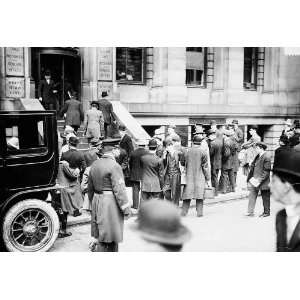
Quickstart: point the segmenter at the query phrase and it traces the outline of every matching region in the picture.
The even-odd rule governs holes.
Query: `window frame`
[[[244,57],[243,76],[243,89],[246,91],[257,91],[258,81],[258,53],[259,48],[257,47],[244,47]],[[251,75],[249,76],[252,76],[252,71],[254,67],[254,82],[253,84],[245,81],[245,65],[246,63],[245,58],[245,54],[246,48],[253,48],[251,49],[255,51],[254,57],[254,61],[253,62],[253,57],[251,59]],[[247,84],[250,84],[250,88],[246,87]],[[252,56],[253,56],[253,52],[252,52]],[[252,63],[254,62],[254,64]]]
[[[194,70],[194,71],[199,70],[201,69],[188,69],[186,66],[185,71],[185,85],[189,88],[203,88],[203,89],[207,88],[207,65],[208,59],[207,55],[208,51],[207,47],[186,47],[185,49],[186,53],[189,52],[199,52],[197,51],[186,50],[189,48],[202,48],[203,58],[203,71],[202,78],[203,84],[199,84],[187,83],[187,70]],[[196,72],[195,71],[194,77],[196,76]]]
[[[43,134],[44,144],[37,147],[32,147],[24,149],[8,150],[8,146],[6,134],[6,128],[10,128],[11,127],[6,127],[11,125],[13,119],[17,117],[19,121],[19,119],[28,119],[28,116],[19,115],[17,116],[15,115],[11,117],[13,118],[8,118],[4,120],[4,129],[3,131],[5,144],[4,142],[4,155],[5,159],[12,159],[17,158],[32,157],[44,155],[47,155],[49,151],[48,146],[48,142],[47,135],[44,133],[47,132],[47,120],[46,116],[39,116],[38,118],[35,116],[29,116],[34,120],[35,120],[37,124],[42,121],[43,123]],[[20,123],[19,122],[14,125],[19,127]],[[19,137],[19,128],[18,130],[18,139]]]
[[[141,81],[133,80],[129,80],[127,79],[123,80],[117,79],[117,53],[116,55],[115,76],[115,80],[118,84],[135,85],[145,85],[146,81],[145,77],[146,71],[146,48],[144,47],[116,47],[116,53],[118,48],[125,48],[126,50],[126,59],[125,68],[127,68],[127,53],[128,49],[132,48],[137,49],[141,49],[142,51],[142,55],[141,74]]]

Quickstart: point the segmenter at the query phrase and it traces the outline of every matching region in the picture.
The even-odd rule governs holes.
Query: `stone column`
[[[169,47],[167,54],[167,69],[165,73],[167,76],[167,85],[165,88],[167,95],[167,103],[182,103],[187,101],[187,89],[185,83],[186,58],[186,51],[185,47]]]

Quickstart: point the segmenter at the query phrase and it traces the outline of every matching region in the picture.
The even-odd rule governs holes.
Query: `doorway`
[[[67,50],[60,50],[45,48],[38,48],[32,50],[32,57],[33,61],[32,72],[33,77],[35,80],[35,92],[37,98],[38,91],[38,87],[39,83],[44,77],[46,70],[49,70],[51,73],[51,77],[57,87],[58,92],[57,95],[57,110],[59,111],[67,100],[70,99],[70,94],[76,91],[79,101],[81,98],[81,59],[79,55],[74,53]]]

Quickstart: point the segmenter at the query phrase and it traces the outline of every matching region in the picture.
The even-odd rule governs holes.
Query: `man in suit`
[[[67,161],[69,164],[70,168],[76,169],[77,167],[80,171],[81,177],[86,168],[86,164],[85,160],[84,155],[82,152],[77,150],[78,142],[79,144],[79,139],[76,137],[71,136],[69,140],[69,150],[63,153],[62,152],[61,161]]]
[[[151,198],[159,198],[162,191],[163,183],[163,173],[164,173],[162,160],[156,154],[157,144],[157,140],[151,139],[148,144],[149,152],[141,157],[142,173],[141,187],[142,195],[142,200],[145,201]]]
[[[113,107],[110,101],[106,99],[108,97],[108,93],[105,91],[103,91],[102,94],[101,98],[99,101],[98,99],[99,109],[102,111],[104,120],[104,130],[105,138],[109,137],[108,136],[108,126],[111,125],[113,120],[114,120],[113,113]]]
[[[224,135],[222,151],[222,166],[219,186],[220,190],[220,192],[224,194],[228,192],[234,192],[235,190],[233,162],[234,156],[235,145],[230,137],[234,134],[232,130],[224,130]]]
[[[141,159],[142,156],[148,153],[148,152],[145,148],[146,144],[146,140],[138,140],[137,145],[138,143],[138,148],[131,152],[129,159],[130,176],[130,180],[132,184],[133,192],[133,208],[138,210],[139,204],[140,183],[142,178]]]
[[[215,196],[219,195],[218,194],[218,186],[219,188],[218,176],[222,166],[222,149],[223,145],[222,140],[216,138],[216,130],[211,128],[208,132],[208,143],[210,155],[211,169],[211,179],[212,185],[215,189]]]
[[[129,162],[129,158],[133,150],[134,150],[132,141],[131,137],[127,134],[126,128],[124,125],[120,125],[119,128],[119,132],[121,137],[120,144],[121,153],[118,161],[119,163],[122,167],[125,179],[126,186],[130,185],[129,181],[130,175]]]
[[[254,216],[254,212],[256,201],[259,191],[261,192],[263,203],[264,210],[260,217],[266,217],[270,216],[270,189],[269,185],[270,181],[271,161],[270,157],[266,151],[267,147],[265,143],[261,142],[257,142],[254,147],[255,147],[256,153],[258,153],[251,165],[249,173],[247,178],[249,193],[248,211],[246,216],[252,217]]]
[[[48,69],[45,73],[44,79],[41,80],[38,87],[38,93],[39,101],[41,101],[43,105],[46,110],[56,110],[57,106],[56,104],[57,100],[56,96],[57,92],[56,86],[51,78],[51,74],[49,70]]]
[[[300,173],[299,169],[300,161],[300,152],[294,149],[287,149],[278,153],[274,160],[272,180],[271,181],[271,188],[272,198],[284,205],[284,209],[280,210],[277,214],[276,219],[276,226],[277,240],[276,244],[277,252],[300,252]]]
[[[123,174],[120,165],[116,162],[116,158],[120,153],[118,146],[119,139],[105,139],[102,143],[104,153],[102,157],[93,163],[90,170],[88,182],[88,194],[89,200],[92,204],[91,229],[92,240],[90,244],[91,250],[102,252],[118,252],[118,244],[123,241],[124,218],[128,218],[131,213],[130,204],[128,200]]]

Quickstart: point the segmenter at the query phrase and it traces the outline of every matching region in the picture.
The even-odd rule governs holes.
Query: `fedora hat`
[[[148,144],[149,149],[156,149],[158,145],[156,140],[155,139],[151,139]]]
[[[289,149],[285,149],[281,151],[277,154],[275,156],[273,167],[273,172],[279,172],[295,176],[300,178],[300,151],[291,148]]]
[[[203,138],[198,135],[195,135],[193,139],[193,143],[196,145],[200,145],[203,139]]]
[[[138,215],[137,223],[131,226],[132,228],[138,231],[142,238],[152,242],[169,245],[181,245],[187,241],[191,238],[191,233],[189,229],[181,223],[180,213],[177,207],[173,204],[169,202],[157,199],[151,199],[141,205]]]

